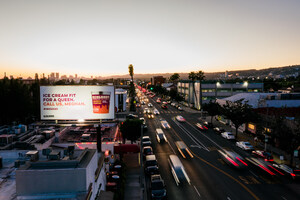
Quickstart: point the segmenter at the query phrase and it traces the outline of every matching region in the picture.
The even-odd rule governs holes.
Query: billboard
[[[115,110],[114,105],[115,90],[114,86],[41,86],[40,90],[41,120],[67,120],[90,119],[114,119]]]

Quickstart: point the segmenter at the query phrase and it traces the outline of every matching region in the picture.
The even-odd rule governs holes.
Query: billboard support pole
[[[102,148],[101,141],[101,131],[102,119],[100,119],[100,122],[97,128],[97,152],[100,153],[101,153],[102,149],[100,148]]]

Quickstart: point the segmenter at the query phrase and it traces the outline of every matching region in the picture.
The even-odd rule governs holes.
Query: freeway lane
[[[209,149],[209,152],[204,149],[206,148],[190,147],[196,156],[193,160],[185,160],[180,157],[192,181],[192,183],[200,194],[203,199],[205,199],[209,196],[215,199],[222,199],[226,198],[235,199],[254,199],[255,196],[260,199],[299,199],[298,195],[288,188],[295,185],[289,181],[275,180],[263,174],[261,174],[254,169],[250,167],[250,170],[240,171],[232,169],[221,160],[216,150],[217,148],[222,147],[228,149],[232,149],[241,155],[248,156],[248,153],[245,152],[236,147],[233,142],[229,142],[210,130],[205,133],[199,131],[193,127],[200,117],[198,114],[192,114],[185,112],[181,112],[169,105],[168,109],[166,110],[161,109],[159,105],[154,102],[151,103],[161,112],[160,116],[168,121],[172,128],[173,129],[167,131],[167,136],[176,153],[179,155],[174,144],[175,141],[181,138],[185,141],[187,145],[195,145],[195,142],[185,133],[188,132],[200,141]],[[179,113],[186,118],[188,123],[181,123],[182,127],[180,127],[171,119]],[[160,125],[153,120],[154,125],[158,126]],[[169,193],[173,193],[172,189]]]

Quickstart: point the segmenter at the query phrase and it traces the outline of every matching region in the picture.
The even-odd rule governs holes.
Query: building
[[[100,194],[100,190],[105,190],[106,180],[105,168],[103,155],[99,156],[95,150],[86,149],[84,150],[73,150],[74,154],[71,153],[67,156],[60,158],[60,155],[63,155],[61,151],[54,150],[48,153],[47,159],[35,161],[35,160],[41,158],[41,152],[35,151],[31,151],[32,155],[40,154],[40,156],[36,156],[32,157],[31,161],[27,162],[18,169],[16,171],[16,190],[18,199],[74,199],[78,200],[89,199],[95,199]]]
[[[164,83],[165,83],[166,80],[167,79],[162,76],[154,76],[151,80],[151,84],[154,85],[160,85]]]
[[[283,93],[241,93],[222,99],[218,99],[215,101],[221,105],[226,104],[226,101],[234,102],[241,99],[252,107],[256,113],[258,113],[262,116],[262,120],[267,121],[275,121],[274,118],[276,116],[281,116],[291,121],[296,118],[300,116],[300,93],[291,93],[287,94]],[[243,131],[247,130],[252,133],[256,133],[256,124],[252,123],[247,123],[240,127],[239,131]],[[232,125],[230,121],[219,115],[219,122],[227,123]],[[288,126],[293,127],[293,123],[290,122]],[[267,128],[269,127],[264,127]]]
[[[202,103],[207,103],[211,100],[220,99],[232,96],[236,94],[247,92],[248,93],[253,93],[262,92],[264,88],[264,87],[263,83],[250,83],[246,82],[240,83],[226,83],[216,82],[210,83],[203,81],[201,84],[201,93],[200,90],[200,82],[198,81],[194,82],[195,92],[197,96],[197,103],[193,90],[193,85],[192,81],[188,80],[182,80],[178,82],[177,87],[178,93],[183,96],[183,97],[185,101],[189,106],[197,108],[197,107],[200,108],[200,101],[201,99]]]
[[[126,104],[127,94],[127,90],[121,89],[115,89],[115,106],[117,110],[117,112],[122,112],[126,111]]]

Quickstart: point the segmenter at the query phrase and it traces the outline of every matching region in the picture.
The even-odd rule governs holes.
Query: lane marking
[[[284,196],[281,196],[282,199],[287,200]]]
[[[218,171],[222,173],[228,177],[230,178],[237,183],[249,193],[254,199],[259,200],[259,198],[245,185],[237,179],[232,176],[226,172],[220,169],[209,162],[199,157],[199,156],[192,152],[196,158],[197,158],[201,161],[212,167]]]
[[[253,170],[249,170],[251,174],[252,173],[255,177],[259,178],[258,177],[254,172],[251,171]]]
[[[195,190],[196,190],[197,193],[200,198],[201,196],[201,195],[195,186],[196,185],[193,185]]]
[[[192,141],[193,141],[197,144],[199,145],[205,150],[209,152],[209,149],[201,142],[191,133],[185,128],[180,124],[172,118],[172,119],[177,126],[184,132],[186,133],[186,135],[190,137]]]
[[[205,137],[218,147],[220,148],[218,149],[222,149],[222,147],[216,143],[216,142],[211,139],[206,135],[204,134],[192,125],[192,124],[186,121],[186,123],[190,125],[192,128],[198,132],[202,133],[203,136]]]

